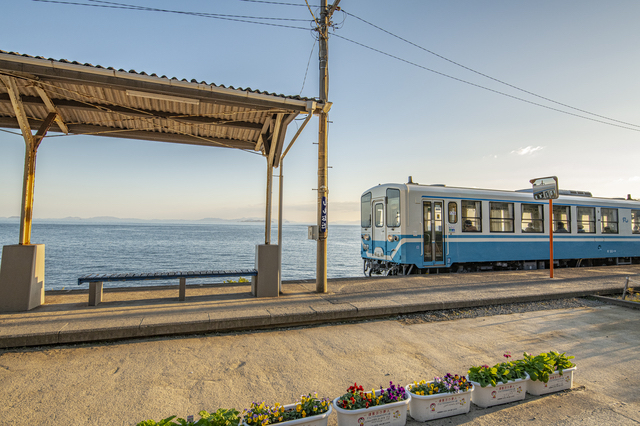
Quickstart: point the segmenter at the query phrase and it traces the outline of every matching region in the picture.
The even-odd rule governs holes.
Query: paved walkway
[[[568,269],[555,269],[555,279],[550,279],[548,270],[461,274],[421,275],[404,277],[378,277],[329,280],[327,294],[315,294],[315,282],[284,282],[282,288],[283,294],[277,298],[253,298],[247,285],[192,286],[187,288],[187,301],[178,302],[178,285],[170,288],[105,289],[104,302],[96,307],[89,307],[87,290],[47,292],[44,305],[29,312],[0,314],[0,348],[76,343],[180,334],[220,332],[248,329],[283,327],[338,321],[347,321],[424,311],[541,300],[601,294],[621,293],[627,275],[640,282],[640,264],[608,267]]]

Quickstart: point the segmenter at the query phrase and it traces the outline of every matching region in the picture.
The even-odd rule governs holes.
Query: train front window
[[[368,192],[361,197],[361,228],[367,228],[371,227],[371,202],[372,196],[370,192]]]
[[[375,226],[378,227],[383,227],[384,225],[384,207],[382,203],[377,203],[374,208],[375,212]]]
[[[531,233],[544,233],[544,226],[543,205],[539,204],[521,204],[522,211],[521,220],[522,232]]]
[[[514,207],[513,203],[495,202],[490,202],[490,232],[514,232]]]
[[[559,206],[553,205],[553,227],[555,233],[570,233],[571,231],[570,206]]]
[[[595,208],[591,207],[577,207],[577,223],[578,233],[596,233],[595,220]]]
[[[462,200],[461,203],[461,210],[462,232],[481,232],[482,227],[481,201],[470,201]]]
[[[640,210],[631,210],[631,217],[632,233],[635,234],[640,234]]]
[[[618,232],[618,209],[602,208],[601,211],[601,215],[602,233],[606,233],[617,234]]]
[[[400,227],[400,189],[387,189],[387,227]]]

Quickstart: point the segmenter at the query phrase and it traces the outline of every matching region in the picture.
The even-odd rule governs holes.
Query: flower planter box
[[[417,421],[422,422],[461,414],[465,414],[469,412],[472,393],[475,386],[468,391],[456,393],[442,393],[422,396],[422,395],[411,394],[411,400],[409,406],[409,413],[411,417]],[[408,392],[412,385],[408,385],[405,388]]]
[[[407,399],[402,401],[362,409],[352,410],[348,410],[338,407],[337,401],[340,397],[333,400],[333,405],[338,416],[338,426],[402,426],[406,424],[407,410],[412,397],[407,391]],[[375,395],[380,395],[379,389]]]
[[[562,375],[557,371],[549,375],[549,379],[547,383],[544,383],[540,381],[530,381],[527,388],[527,392],[537,396],[549,393],[570,389],[573,383],[573,374],[577,367],[575,366],[564,370],[563,369]]]
[[[480,407],[485,408],[493,406],[512,402],[525,399],[527,388],[527,386],[530,380],[528,374],[527,377],[523,379],[518,379],[508,382],[507,384],[499,383],[495,386],[491,386],[481,387],[479,383],[470,381],[474,386],[474,391],[472,392],[471,401],[476,405]]]
[[[327,412],[318,415],[314,415],[308,416],[304,418],[287,421],[276,423],[273,425],[284,426],[327,426],[328,419],[333,410],[331,404],[329,404],[329,408]],[[294,410],[296,409],[296,404],[284,405],[285,411]],[[243,419],[242,426],[249,426]]]

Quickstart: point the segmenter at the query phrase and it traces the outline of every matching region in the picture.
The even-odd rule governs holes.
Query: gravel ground
[[[471,318],[518,313],[546,310],[565,309],[583,307],[594,307],[601,306],[605,303],[589,298],[569,298],[567,299],[558,299],[536,302],[518,303],[495,305],[489,305],[472,308],[452,309],[433,311],[403,315],[396,317],[399,322],[407,325],[441,321],[446,321],[467,318]]]

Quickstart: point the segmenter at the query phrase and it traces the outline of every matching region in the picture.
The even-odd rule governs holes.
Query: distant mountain
[[[150,219],[128,218],[121,218],[110,216],[99,216],[88,218],[75,217],[55,218],[36,218],[33,222],[52,222],[57,223],[62,222],[69,223],[73,222],[92,223],[209,223],[213,224],[236,223],[264,223],[264,219],[260,218],[249,218],[231,219],[213,218],[191,219]],[[0,222],[19,222],[20,216],[12,216],[10,217],[0,217]],[[296,223],[284,219],[283,223]],[[275,219],[271,223],[278,223]]]

